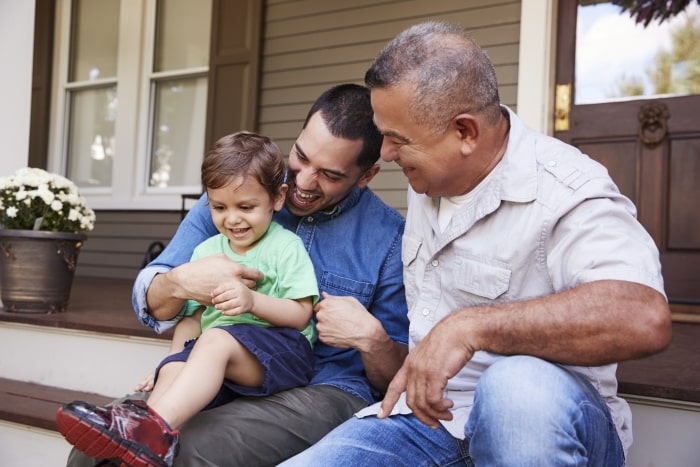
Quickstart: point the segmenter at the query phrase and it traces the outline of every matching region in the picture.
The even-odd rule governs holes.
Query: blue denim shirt
[[[388,335],[397,342],[406,343],[408,336],[408,323],[401,257],[401,241],[405,222],[400,213],[388,206],[368,188],[355,189],[329,213],[320,212],[301,218],[290,213],[286,208],[275,214],[275,221],[300,236],[311,257],[317,277],[319,289],[333,295],[353,296],[381,322]],[[213,224],[205,195],[203,195],[188,213],[165,250],[138,275],[133,288],[132,303],[141,322],[160,333],[175,324],[181,316],[169,321],[157,321],[147,312],[146,292],[154,276],[188,261],[195,246],[218,232]],[[372,388],[366,376],[360,354],[356,350],[330,347],[319,341],[314,348],[316,359],[312,384],[330,384],[371,403],[381,399],[382,394]]]

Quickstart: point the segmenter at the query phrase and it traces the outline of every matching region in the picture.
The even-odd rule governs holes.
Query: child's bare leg
[[[249,386],[260,386],[264,379],[264,368],[250,352],[226,331],[214,328],[207,331],[200,336],[183,368],[157,399],[149,398],[149,405],[175,429],[207,405],[219,391],[224,377],[229,378],[239,384]],[[160,386],[160,377],[156,387]]]
[[[157,403],[158,399],[166,392],[181,371],[184,369],[186,362],[172,361],[162,366],[158,375],[158,379],[153,388],[148,400],[148,404],[152,406]]]

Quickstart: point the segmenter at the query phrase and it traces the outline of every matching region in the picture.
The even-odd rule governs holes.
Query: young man
[[[375,123],[384,136],[382,159],[399,164],[411,185],[402,254],[410,324],[410,352],[380,404],[367,408],[303,453],[283,464],[305,466],[375,465],[622,466],[631,441],[631,415],[627,403],[616,394],[615,361],[649,355],[662,349],[670,342],[670,321],[656,245],[635,218],[634,204],[621,195],[604,168],[573,147],[526,128],[513,112],[500,105],[495,70],[487,55],[457,25],[429,22],[408,28],[387,45],[364,76],[370,90]]]
[[[368,90],[362,86],[347,84],[334,87],[322,94],[309,111],[302,131],[289,154],[286,206],[273,219],[300,236],[311,257],[323,298],[314,308],[319,340],[314,346],[315,362],[311,385],[286,391],[264,398],[239,398],[225,405],[196,415],[181,427],[180,452],[173,465],[249,466],[274,465],[311,445],[358,410],[379,399],[407,353],[408,326],[401,259],[401,240],[405,221],[400,213],[384,204],[367,186],[379,169],[377,163],[382,140],[373,123]],[[204,197],[190,211],[166,249],[135,280],[133,298],[134,307],[143,322],[159,331],[173,324],[187,298],[210,304],[212,290],[226,287],[226,281],[241,278],[251,285],[260,278],[258,273],[217,255],[187,263],[195,246],[216,232]],[[73,451],[68,466],[92,465],[90,460]]]

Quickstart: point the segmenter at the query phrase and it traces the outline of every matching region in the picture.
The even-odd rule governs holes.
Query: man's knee
[[[474,405],[472,411],[473,423],[479,421],[498,426],[504,423],[510,426],[533,427],[539,424],[558,423],[566,423],[570,415],[577,410],[578,403],[581,399],[581,382],[572,372],[558,365],[535,357],[525,356],[514,356],[501,359],[486,370],[481,377],[476,389]]]

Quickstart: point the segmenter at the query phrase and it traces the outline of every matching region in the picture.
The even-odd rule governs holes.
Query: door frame
[[[552,135],[553,125],[554,90],[557,38],[557,22],[558,0],[521,0],[521,14],[519,46],[518,75],[517,115],[530,127],[545,134]],[[565,0],[575,4],[576,0]]]

